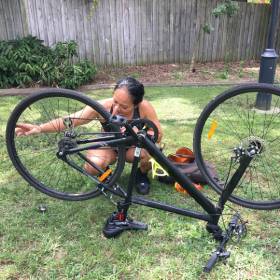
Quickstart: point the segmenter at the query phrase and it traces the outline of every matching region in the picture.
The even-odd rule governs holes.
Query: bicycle
[[[109,217],[103,231],[106,238],[115,237],[125,230],[132,229],[147,229],[146,225],[128,218],[129,207],[132,203],[159,209],[202,220],[207,222],[206,228],[220,244],[203,270],[209,272],[217,261],[228,257],[229,253],[225,249],[225,245],[234,234],[240,237],[246,233],[246,227],[239,213],[234,214],[226,231],[222,230],[219,224],[225,205],[228,200],[245,207],[266,210],[280,208],[279,175],[275,166],[279,161],[277,146],[280,135],[278,128],[280,111],[280,88],[265,84],[249,84],[229,89],[212,100],[201,113],[196,125],[194,135],[194,151],[197,164],[211,186],[219,195],[219,202],[215,204],[192,185],[191,181],[162,153],[155,143],[157,139],[157,128],[151,121],[143,119],[129,121],[120,116],[113,116],[98,103],[85,95],[71,90],[57,89],[44,90],[22,100],[13,111],[8,121],[6,133],[7,149],[12,162],[19,173],[28,183],[40,191],[55,198],[74,201],[94,198],[103,192],[106,196],[115,195],[123,199],[117,203],[118,210]],[[146,149],[150,154],[190,195],[203,209],[206,213],[180,208],[157,201],[149,200],[132,194],[136,172],[142,147]],[[113,149],[116,154],[116,161],[103,170],[87,158],[85,152],[90,149]],[[16,137],[15,130],[19,123],[41,124],[52,120],[55,133],[36,134],[24,137]],[[117,182],[124,169],[125,161],[125,148],[135,146],[135,153],[127,187],[125,191]],[[268,94],[271,98],[271,111],[263,111],[255,108],[255,101],[258,93]],[[73,112],[82,112],[86,105],[99,113],[99,118],[83,120],[82,113],[76,116]],[[206,166],[206,161],[211,161],[217,169],[218,178],[212,178]],[[83,166],[86,162],[98,171],[97,175],[88,174]],[[87,122],[79,127],[73,125],[76,118]],[[133,126],[142,124],[143,129],[135,133]],[[64,128],[60,127],[58,119],[62,119]],[[154,136],[149,135],[148,130],[154,130]],[[108,128],[104,132],[104,124]]]

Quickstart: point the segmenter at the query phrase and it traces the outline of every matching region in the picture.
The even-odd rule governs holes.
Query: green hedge
[[[74,63],[73,59],[77,54],[77,44],[75,41],[63,42],[59,42],[52,48],[43,45],[43,41],[33,36],[27,36],[27,37],[15,40],[5,41],[0,41],[0,88],[17,87],[28,87],[37,84],[41,86],[57,86],[65,88],[76,88],[92,79],[96,73],[96,66],[87,60],[80,61],[79,63]]]

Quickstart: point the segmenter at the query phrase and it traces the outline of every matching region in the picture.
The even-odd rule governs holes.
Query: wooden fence
[[[79,45],[79,57],[89,59],[100,65],[140,64],[190,62],[195,45],[197,45],[197,61],[242,60],[255,59],[259,58],[265,46],[269,19],[269,5],[256,5],[239,2],[240,9],[237,15],[231,18],[226,17],[215,19],[211,14],[212,9],[222,1],[214,0],[0,0],[0,40],[12,39],[30,34],[38,37],[51,46],[59,41],[75,40]],[[199,28],[206,22],[211,22],[215,29],[210,35],[202,33],[198,44],[195,44]],[[279,49],[280,41],[277,37],[277,49]]]

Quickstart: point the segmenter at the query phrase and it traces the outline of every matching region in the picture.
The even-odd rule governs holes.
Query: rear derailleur
[[[217,248],[212,254],[205,267],[204,268],[204,272],[210,272],[211,270],[217,262],[218,261],[224,261],[230,256],[230,252],[226,250],[226,245],[228,241],[234,237],[237,237],[237,242],[240,242],[241,238],[245,236],[247,232],[246,224],[247,222],[242,221],[242,220],[239,213],[235,213],[237,214],[234,214],[231,220],[228,225],[228,228],[223,232],[220,228],[219,226],[215,225],[208,224],[207,226],[207,230],[211,233],[212,233],[214,237],[218,242],[219,240],[219,244]]]

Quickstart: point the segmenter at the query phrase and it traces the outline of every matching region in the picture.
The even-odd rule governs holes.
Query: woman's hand
[[[17,136],[25,136],[35,134],[37,134],[41,133],[41,127],[38,125],[29,124],[25,123],[21,123],[23,124],[17,124],[16,127],[15,132]]]

